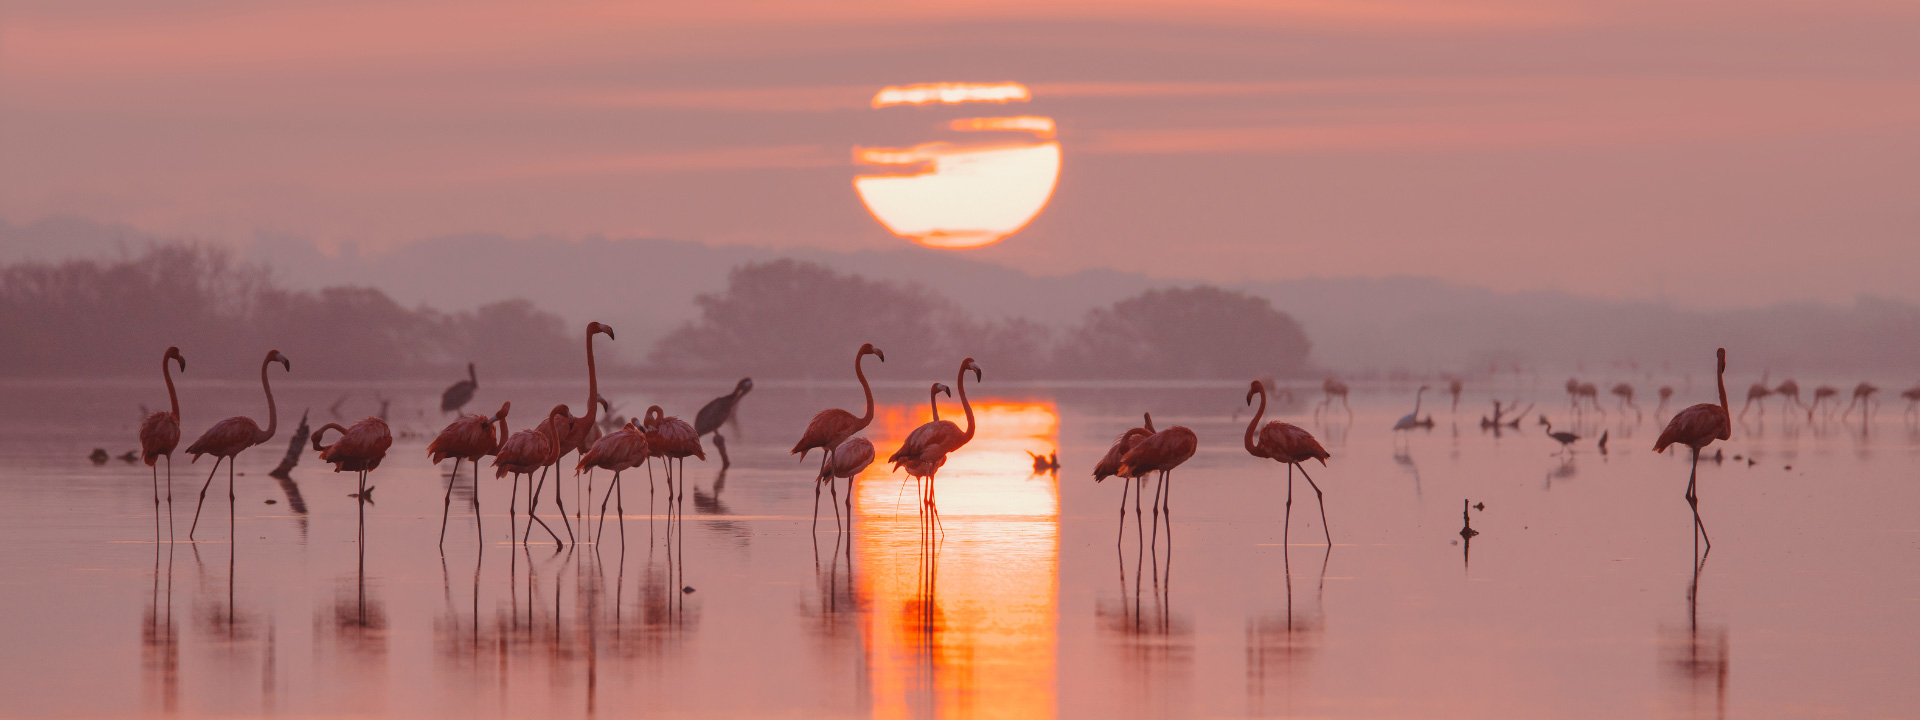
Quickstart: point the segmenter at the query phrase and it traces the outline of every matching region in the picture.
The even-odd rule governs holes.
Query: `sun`
[[[932,142],[905,149],[856,148],[856,160],[862,164],[901,167],[908,172],[856,175],[853,186],[869,212],[890,232],[929,247],[957,249],[989,246],[1021,230],[1043,211],[1056,188],[1062,157],[1052,118],[1033,116],[961,118],[948,123],[947,130],[968,133],[1021,133],[1029,137],[1019,141]],[[874,97],[873,107],[943,105],[979,102],[1022,102],[1031,98],[1026,88],[1018,83],[982,84],[945,83],[885,88]]]

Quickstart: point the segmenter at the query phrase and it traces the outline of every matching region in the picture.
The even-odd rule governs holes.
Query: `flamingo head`
[[[496,414],[492,415],[492,422],[498,422],[503,420],[508,416],[511,406],[510,400],[509,402],[504,402]]]
[[[1150,412],[1143,413],[1144,428],[1151,433],[1155,432],[1151,418]]]
[[[1263,395],[1265,392],[1265,387],[1261,380],[1255,380],[1251,382],[1250,387],[1246,395],[1246,404],[1250,406],[1255,395]]]
[[[590,322],[587,328],[587,335],[589,338],[596,333],[603,333],[607,335],[610,340],[616,339],[612,327],[596,321]]]
[[[658,405],[654,405],[649,407],[645,413],[642,425],[649,427],[656,427],[664,418],[664,411],[662,407]]]
[[[950,397],[952,394],[950,387],[942,383],[934,383],[932,386],[932,393],[944,393]]]
[[[287,357],[277,350],[271,350],[267,353],[266,362],[270,363],[274,362],[278,362],[282,364],[284,369],[290,372],[290,362]]]
[[[870,343],[864,343],[861,347],[857,355],[857,359],[862,356],[870,354],[875,356],[883,362],[885,361],[884,354],[881,350],[875,347]]]
[[[734,392],[735,396],[743,396],[753,388],[753,383],[751,378],[742,378],[736,385]]]
[[[610,413],[613,411],[608,400],[602,395],[596,395],[596,400],[601,409],[605,412]]]
[[[961,367],[962,375],[967,369],[971,369],[975,373],[977,382],[982,381],[982,376],[980,367],[976,364],[974,359],[969,357],[963,360]]]
[[[168,358],[177,361],[180,370],[184,373],[185,367],[185,360],[178,347],[174,346],[167,349],[163,357],[163,366]]]
[[[1724,347],[1717,349],[1716,353],[1717,357],[1717,371],[1723,373],[1726,371],[1726,351]]]

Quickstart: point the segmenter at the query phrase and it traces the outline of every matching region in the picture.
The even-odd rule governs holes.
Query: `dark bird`
[[[1725,388],[1726,352],[1723,347],[1717,350],[1717,382],[1720,401],[1718,405],[1707,403],[1696,404],[1677,413],[1656,441],[1654,452],[1661,452],[1674,443],[1685,445],[1692,449],[1689,481],[1685,496],[1693,512],[1695,528],[1710,550],[1710,540],[1699,517],[1696,488],[1697,466],[1701,449],[1717,440],[1729,440],[1731,431],[1731,416]],[[1716,450],[1715,461],[1720,461],[1720,453]]]
[[[1551,423],[1545,415],[1540,415],[1538,424],[1544,426],[1546,435],[1560,443],[1563,448],[1562,452],[1570,452],[1570,445],[1582,438],[1578,435],[1570,432],[1553,432]]]
[[[1607,453],[1607,445],[1609,437],[1609,431],[1603,430],[1603,433],[1596,443],[1598,451],[1603,455]]]
[[[474,363],[467,363],[468,379],[456,382],[447,388],[443,393],[441,400],[441,409],[443,413],[452,412],[461,412],[466,404],[472,400],[477,389],[477,376]]]
[[[735,414],[739,401],[754,387],[751,378],[742,378],[737,383],[732,393],[713,399],[701,408],[696,415],[694,427],[698,435],[712,434],[714,443],[722,460],[722,469],[730,467],[730,462],[725,445],[724,437],[719,433],[720,428],[731,422],[735,432],[738,433],[738,425]]]
[[[1057,457],[1057,451],[1044,455],[1026,451],[1032,459],[1033,473],[1040,474],[1058,470],[1060,466]]]

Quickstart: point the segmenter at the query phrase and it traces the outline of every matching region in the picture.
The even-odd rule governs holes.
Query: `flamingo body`
[[[443,429],[427,448],[431,462],[437,464],[450,457],[476,462],[481,458],[494,454],[500,449],[502,433],[496,434],[492,423],[505,420],[511,405],[507,402],[493,418],[477,414],[461,416]]]
[[[218,422],[207,430],[192,444],[185,451],[196,463],[201,455],[210,455],[219,458],[230,458],[247,449],[272,438],[249,417],[235,416]]]
[[[646,433],[631,422],[624,427],[597,440],[581,457],[576,467],[576,473],[591,468],[595,468],[618,472],[644,464],[650,456],[650,447]]]
[[[368,417],[345,429],[336,423],[330,423],[321,427],[312,437],[314,448],[319,452],[319,460],[334,465],[335,472],[347,471],[362,472],[374,470],[379,466],[392,443],[392,435],[388,423],[377,417]],[[328,429],[340,430],[344,434],[331,445],[321,446],[323,435]]]
[[[1191,430],[1183,426],[1173,426],[1140,440],[1122,456],[1120,465],[1116,474],[1126,476],[1157,471],[1166,472],[1176,468],[1194,455],[1197,449],[1197,435]]]
[[[159,411],[151,414],[143,421],[139,433],[139,438],[141,445],[141,457],[146,465],[153,466],[160,457],[172,454],[180,439],[179,419],[176,412]]]
[[[865,415],[860,417],[853,416],[850,412],[839,409],[828,409],[816,413],[810,421],[802,436],[789,453],[804,456],[813,449],[822,449],[830,453],[846,440],[865,428],[872,420],[874,412],[874,403],[870,386],[861,367],[861,362],[867,354],[872,354],[884,362],[884,353],[867,342],[860,348],[856,355],[855,366],[856,376],[862,387],[865,398]]]
[[[832,454],[832,459],[828,466],[828,476],[843,479],[852,479],[872,464],[876,456],[875,449],[871,441],[863,437],[855,437],[847,440]]]
[[[648,411],[648,415],[655,418],[647,427],[646,438],[653,454],[657,456],[677,459],[692,456],[704,461],[706,457],[699,439],[699,435],[693,426],[676,417],[666,416],[660,406],[651,406]]]

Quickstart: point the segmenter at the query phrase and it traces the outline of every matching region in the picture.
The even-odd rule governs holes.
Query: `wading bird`
[[[350,428],[334,423],[325,424],[312,434],[312,445],[322,462],[332,463],[335,472],[355,471],[359,478],[359,491],[356,496],[361,503],[369,502],[372,489],[366,483],[367,475],[379,466],[392,443],[392,434],[387,421],[377,417],[369,417],[353,424]],[[323,437],[328,430],[340,431],[343,435],[332,445],[323,445]]]
[[[1908,415],[1913,415],[1920,416],[1920,384],[1900,392],[1901,397],[1907,400],[1908,404],[1906,408],[1903,412],[1903,418]]]
[[[1589,406],[1604,417],[1606,414],[1604,410],[1598,402],[1598,389],[1596,385],[1592,383],[1580,383],[1578,389],[1578,395],[1580,399],[1586,400]]]
[[[852,498],[851,480],[871,465],[875,458],[875,448],[867,438],[855,436],[843,442],[840,447],[831,454],[831,460],[820,480],[828,485],[832,493],[834,478],[846,479],[849,490],[849,505]],[[836,491],[833,495],[837,516],[838,498]],[[817,526],[817,502],[818,498],[817,483],[815,513]]]
[[[453,412],[457,413],[463,411],[464,406],[472,400],[477,389],[477,377],[474,363],[470,362],[467,364],[468,374],[468,379],[456,382],[447,388],[443,393],[441,400],[441,409],[442,413]]]
[[[1451,412],[1456,413],[1458,405],[1463,389],[1463,381],[1457,377],[1449,378],[1448,390],[1451,396],[1452,400]]]
[[[608,486],[600,508],[600,520],[594,534],[597,538],[603,530],[607,501],[617,497],[616,510],[620,518],[621,535],[624,543],[624,511],[621,472],[647,463],[652,453],[646,432],[631,421],[623,427],[596,440],[588,450],[581,455],[576,466],[576,475],[590,468],[597,468],[614,472],[613,480]]]
[[[1392,431],[1405,431],[1421,427],[1432,428],[1433,422],[1430,416],[1422,420],[1419,415],[1423,393],[1430,388],[1424,385],[1419,388],[1416,394],[1416,405],[1413,411],[1399,419],[1392,427]]]
[[[163,355],[162,364],[163,378],[168,391],[171,410],[152,413],[145,418],[139,431],[142,458],[146,465],[154,469],[154,501],[156,512],[156,538],[158,537],[160,500],[159,479],[157,462],[161,457],[166,457],[167,473],[167,490],[166,494],[169,538],[172,537],[171,488],[171,455],[180,440],[180,416],[177,395],[170,373],[169,361],[177,361],[182,373],[185,368],[184,358],[177,347],[169,347]]]
[[[647,410],[644,425],[651,453],[655,457],[659,457],[667,471],[670,507],[677,491],[675,479],[682,475],[684,457],[693,456],[704,461],[706,457],[694,427],[679,418],[667,416],[659,405],[653,405]]]
[[[1656,409],[1656,419],[1664,414],[1667,406],[1674,393],[1672,386],[1662,386],[1659,390],[1659,402]]]
[[[1351,422],[1352,414],[1348,399],[1350,389],[1347,384],[1334,377],[1330,376],[1323,381],[1323,388],[1324,398],[1322,403],[1316,407],[1315,413],[1316,419],[1322,409],[1330,410],[1331,403],[1337,397],[1345,408]]]
[[[1544,426],[1546,435],[1560,443],[1563,448],[1562,452],[1570,452],[1570,446],[1582,437],[1570,432],[1553,432],[1551,423],[1545,415],[1540,415],[1538,424]]]
[[[1820,385],[1814,390],[1812,402],[1807,405],[1807,415],[1810,422],[1814,419],[1815,411],[1828,399],[1837,396],[1838,390],[1830,385]],[[1830,418],[1831,406],[1823,418]]]
[[[510,520],[514,511],[514,497],[517,493],[519,476],[528,476],[529,496],[528,527],[521,540],[524,544],[534,522],[539,522],[560,546],[561,542],[556,533],[533,512],[536,490],[532,474],[538,469],[544,477],[547,467],[556,464],[560,453],[557,440],[553,435],[555,422],[541,422],[535,429],[516,432],[507,437],[495,455],[496,479],[513,473],[513,486],[510,492]],[[557,405],[549,412],[548,419],[569,417],[570,413],[566,405]],[[510,540],[515,528],[510,527]],[[503,433],[506,424],[501,422]]]
[[[597,375],[593,342],[595,334],[605,333],[610,340],[615,339],[613,329],[599,322],[591,322],[586,326],[585,339],[589,383],[586,415],[576,418],[569,413],[564,416],[550,416],[541,426],[552,425],[547,434],[556,439],[557,451],[552,462],[556,484],[555,501],[564,526],[569,532],[569,544],[575,541],[574,535],[564,507],[559,465],[559,459],[569,452],[585,452],[597,427],[598,412],[604,400],[597,391]],[[537,505],[539,489],[536,489],[529,503]],[[543,487],[545,474],[539,484]],[[533,513],[531,505],[528,512]]]
[[[754,387],[751,378],[741,378],[731,393],[714,399],[701,408],[696,415],[694,427],[698,435],[712,434],[714,443],[723,463],[722,468],[730,467],[730,459],[726,450],[724,438],[719,432],[722,426],[731,423],[735,432],[739,432],[735,414],[739,401]]]
[[[216,456],[216,462],[201,490],[194,520],[190,526],[189,539],[193,538],[206,493],[214,474],[224,459],[229,467],[230,536],[237,545],[237,537],[233,537],[235,501],[233,475],[233,459],[242,451],[271,439],[277,431],[277,413],[267,374],[267,367],[278,361],[290,373],[290,361],[277,350],[269,350],[261,365],[261,380],[269,411],[269,424],[263,431],[251,418],[236,416],[220,421],[203,433],[185,452],[191,456],[190,462],[196,462],[201,455]]]
[[[1270,421],[1264,426],[1259,425],[1267,406],[1267,394],[1265,386],[1260,381],[1253,381],[1247,394],[1246,403],[1251,404],[1255,395],[1260,397],[1259,408],[1245,431],[1244,440],[1245,450],[1255,457],[1271,459],[1288,466],[1289,476],[1285,515],[1283,522],[1283,545],[1290,540],[1290,509],[1292,500],[1293,470],[1297,467],[1313,488],[1320,508],[1327,545],[1331,545],[1330,531],[1324,511],[1324,497],[1322,491],[1306,472],[1302,463],[1308,460],[1319,460],[1325,467],[1330,455],[1309,432],[1297,426],[1279,421]]]
[[[1696,488],[1697,468],[1700,450],[1714,441],[1731,439],[1731,415],[1725,388],[1726,352],[1723,347],[1717,351],[1717,381],[1720,401],[1718,405],[1707,403],[1696,404],[1677,413],[1656,441],[1654,452],[1663,452],[1669,446],[1676,443],[1688,446],[1691,450],[1689,481],[1685,495],[1694,515],[1694,527],[1710,551],[1711,544],[1699,515]]]
[[[801,438],[789,453],[799,455],[803,461],[807,453],[816,448],[824,449],[820,473],[825,472],[831,453],[844,441],[867,427],[872,421],[874,414],[874,404],[872,392],[861,366],[861,362],[867,354],[872,354],[884,363],[884,353],[867,342],[856,353],[855,372],[865,396],[865,413],[859,417],[853,416],[850,412],[837,408],[820,411],[810,421]]]
[[[959,399],[962,404],[967,424],[964,432],[949,420],[934,420],[922,425],[911,432],[898,450],[889,457],[888,462],[893,464],[895,471],[904,468],[912,478],[924,478],[924,488],[921,494],[922,511],[938,522],[935,483],[937,472],[951,454],[970,442],[976,434],[975,419],[965,388],[965,377],[970,369],[979,381],[983,380],[981,370],[972,358],[965,358],[960,366],[957,383]]]
[[[506,401],[492,418],[477,414],[461,416],[444,428],[426,449],[431,461],[435,465],[449,457],[455,458],[456,463],[449,477],[447,490],[443,502],[443,523],[440,535],[440,547],[444,550],[444,537],[450,510],[451,493],[458,476],[459,463],[464,459],[473,467],[474,489],[474,508],[477,532],[484,532],[480,527],[479,485],[478,466],[480,460],[497,452],[508,436],[506,421],[511,405]]]
[[[1150,413],[1143,414],[1145,426],[1131,428],[1121,434],[1113,443],[1105,455],[1096,464],[1091,472],[1097,484],[1106,478],[1119,475],[1122,458],[1138,441],[1154,434]],[[1127,487],[1145,472],[1141,470],[1140,474],[1129,476],[1121,476],[1123,481],[1123,494],[1120,510],[1124,529],[1124,516]],[[1136,508],[1138,498],[1136,492]]]
[[[1863,381],[1854,388],[1851,401],[1841,416],[1841,421],[1845,422],[1850,415],[1852,409],[1857,404],[1862,407],[1863,419],[1870,417],[1872,410],[1872,395],[1878,392],[1878,387]]]
[[[1632,409],[1636,415],[1636,423],[1641,419],[1642,413],[1635,402],[1635,391],[1632,385],[1627,383],[1618,383],[1609,391],[1618,398],[1618,402],[1624,415],[1625,409]]]
[[[1155,519],[1164,512],[1170,516],[1171,471],[1193,456],[1197,448],[1197,437],[1191,429],[1176,425],[1139,440],[1122,457],[1120,466],[1116,474],[1125,477],[1140,477],[1149,472],[1158,472],[1159,476],[1156,484]]]
[[[1791,408],[1798,408],[1803,407],[1800,396],[1800,388],[1795,380],[1788,379],[1783,381],[1773,389],[1773,394],[1783,397],[1783,404]]]
[[[1743,420],[1749,409],[1757,402],[1760,403],[1759,417],[1764,418],[1764,400],[1772,394],[1772,389],[1767,383],[1764,372],[1762,380],[1751,385],[1747,391],[1745,404],[1739,417]]]

